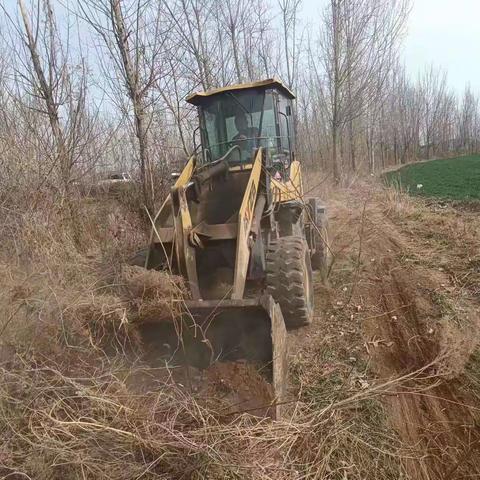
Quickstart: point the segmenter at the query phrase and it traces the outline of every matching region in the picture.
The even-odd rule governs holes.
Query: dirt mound
[[[469,337],[457,329],[449,329],[449,343],[444,341],[445,327],[443,321],[444,311],[436,292],[441,291],[441,285],[436,278],[420,267],[407,267],[401,270],[392,262],[384,260],[373,269],[376,276],[376,288],[372,286],[366,291],[360,287],[360,292],[377,299],[379,313],[377,318],[365,320],[363,329],[366,336],[379,346],[370,352],[374,368],[382,378],[419,371],[415,379],[402,384],[398,392],[388,397],[390,420],[405,443],[414,451],[423,453],[423,459],[407,461],[407,468],[413,478],[440,478],[454,467],[464,473],[478,466],[475,459],[480,452],[480,444],[471,444],[480,440],[480,429],[475,423],[478,416],[475,400],[461,391],[461,383],[454,377],[463,372],[469,351],[465,346]],[[467,459],[472,456],[473,466]]]
[[[218,397],[227,402],[228,407],[224,415],[248,413],[262,417],[273,415],[273,409],[270,408],[274,398],[272,386],[266,381],[264,376],[256,369],[254,365],[238,362],[227,362],[225,363],[217,363],[208,368],[206,372],[207,387],[205,391],[206,395],[212,397]]]

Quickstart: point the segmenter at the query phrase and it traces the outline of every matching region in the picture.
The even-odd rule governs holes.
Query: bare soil
[[[317,320],[307,333],[307,343],[301,331],[292,335],[292,360],[299,384],[312,397],[321,397],[326,402],[337,399],[341,392],[373,388],[376,384],[393,380],[392,386],[381,395],[383,429],[391,429],[402,445],[397,454],[407,477],[418,479],[476,478],[480,473],[479,377],[477,350],[480,332],[480,238],[480,219],[475,211],[422,202],[368,185],[358,185],[346,191],[337,193],[330,201],[331,246],[334,258],[330,279],[330,288],[317,287]],[[375,421],[376,412],[363,411],[366,421]],[[324,389],[334,390],[336,396],[324,395]],[[374,444],[383,449],[379,436]]]

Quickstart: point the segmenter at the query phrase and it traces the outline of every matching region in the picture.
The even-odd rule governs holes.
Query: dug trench
[[[480,220],[474,212],[442,204],[412,199],[393,191],[370,185],[358,185],[334,195],[330,200],[331,247],[333,255],[329,288],[317,286],[317,319],[307,332],[291,334],[292,374],[304,395],[311,400],[321,398],[325,403],[337,401],[344,391],[353,396],[357,390],[374,390],[382,385],[379,398],[383,408],[379,419],[360,408],[355,413],[369,422],[380,420],[381,429],[398,440],[396,455],[408,479],[428,479],[475,478],[480,475],[480,375],[478,345],[480,334],[479,260],[480,256]],[[379,438],[371,438],[371,447],[381,449],[383,445]],[[327,389],[335,391],[335,395],[324,395]]]

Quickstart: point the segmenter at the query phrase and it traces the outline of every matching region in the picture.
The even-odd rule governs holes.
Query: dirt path
[[[332,248],[335,256],[331,274],[331,289],[317,288],[318,318],[308,333],[307,342],[302,345],[296,333],[292,338],[293,360],[303,368],[298,378],[305,384],[319,384],[313,375],[322,376],[324,389],[340,384],[363,389],[390,379],[407,376],[403,381],[395,381],[381,399],[386,415],[386,430],[392,427],[401,444],[398,456],[409,479],[429,479],[477,478],[480,474],[480,357],[477,350],[480,331],[480,240],[480,219],[477,213],[425,205],[420,201],[380,191],[370,185],[364,185],[336,195],[331,201]]]

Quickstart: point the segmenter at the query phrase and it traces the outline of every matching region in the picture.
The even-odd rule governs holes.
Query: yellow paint
[[[184,262],[185,269],[184,275],[188,281],[193,299],[200,299],[200,294],[198,284],[198,278],[196,266],[196,260],[195,249],[189,242],[190,233],[192,230],[192,221],[184,188],[182,185],[178,190],[180,217],[180,222],[178,222],[178,218],[175,219],[175,229],[177,237],[177,259],[180,266]]]
[[[300,162],[296,161],[291,162],[290,171],[290,178],[285,182],[273,179],[271,179],[271,189],[274,203],[278,203],[300,199],[303,195],[303,185]]]
[[[248,243],[258,191],[262,164],[262,149],[260,148],[257,153],[246,189],[243,198],[238,217],[238,228],[236,257],[235,274],[233,288],[232,299],[242,299],[244,290],[250,255],[250,251]]]
[[[229,171],[239,171],[250,170],[253,168],[253,164],[251,163],[247,164],[245,164],[233,166],[229,168]]]
[[[195,163],[196,157],[192,156],[184,168],[180,176],[176,181],[174,185],[175,188],[182,186],[185,186],[190,180],[192,176],[195,167]]]
[[[195,167],[196,161],[196,157],[192,156],[187,163],[178,179],[176,181],[174,185],[175,188],[186,185],[190,180],[193,174]],[[161,206],[153,220],[156,226],[157,220],[166,209],[171,209],[171,197],[169,194]],[[150,239],[150,245],[155,241],[155,229],[152,228]]]
[[[268,79],[254,82],[232,85],[203,92],[194,93],[187,97],[186,102],[196,105],[204,98],[214,95],[232,91],[260,88],[261,87],[270,87],[274,89],[278,89],[284,92],[288,98],[294,99],[295,95],[281,82],[275,79]]]

